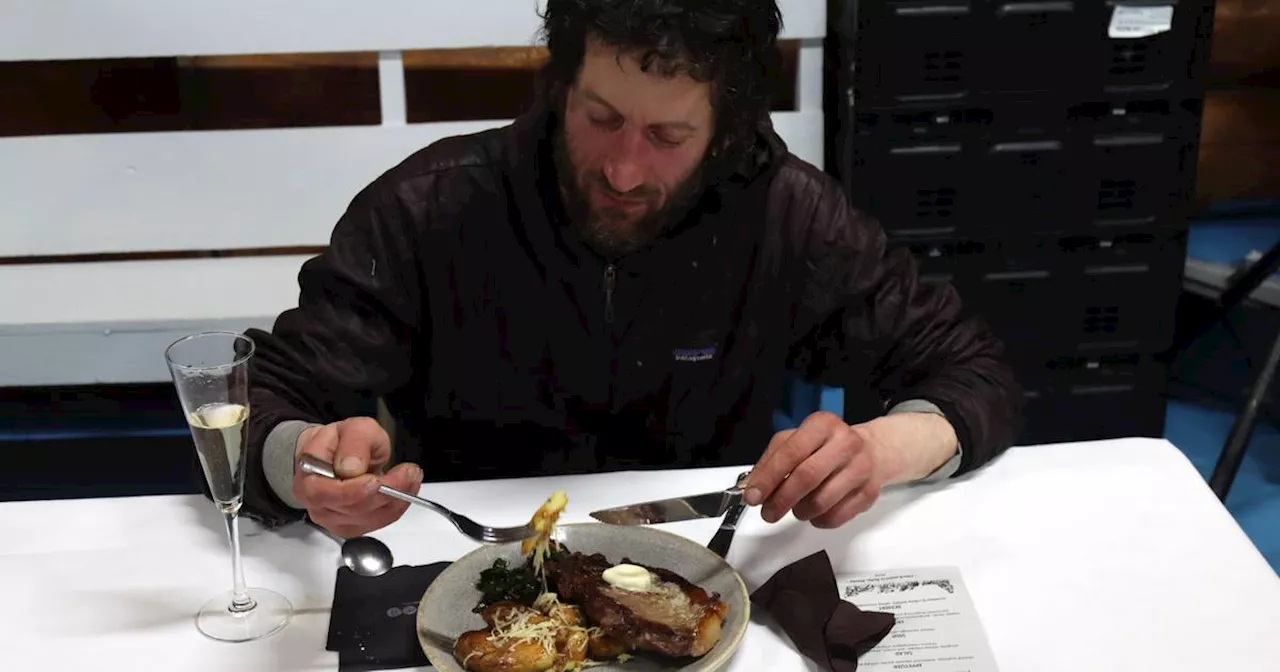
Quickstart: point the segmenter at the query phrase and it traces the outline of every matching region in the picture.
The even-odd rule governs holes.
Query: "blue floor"
[[[1280,573],[1280,430],[1258,423],[1243,464],[1226,501],[1228,509],[1275,569]],[[1264,252],[1280,238],[1280,219],[1272,215],[1216,221],[1209,219],[1191,228],[1188,240],[1188,254],[1195,258],[1221,263],[1237,262],[1251,251]],[[1178,401],[1170,401],[1164,436],[1185,453],[1207,479],[1212,470],[1233,423],[1234,415]]]
[[[1258,423],[1241,468],[1227,497],[1226,506],[1253,542],[1267,558],[1273,568],[1280,572],[1280,430]],[[1207,480],[1218,458],[1234,420],[1234,415],[1183,402],[1170,401],[1164,437],[1183,451]]]

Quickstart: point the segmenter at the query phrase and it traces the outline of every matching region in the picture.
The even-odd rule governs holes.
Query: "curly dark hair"
[[[783,23],[776,0],[548,0],[541,18],[549,56],[539,76],[539,95],[555,110],[561,109],[564,94],[573,83],[583,61],[589,35],[625,52],[635,54],[645,72],[653,68],[665,77],[684,74],[711,85],[716,122],[711,154],[735,167],[753,150],[760,124],[767,120],[783,63],[776,39]]]

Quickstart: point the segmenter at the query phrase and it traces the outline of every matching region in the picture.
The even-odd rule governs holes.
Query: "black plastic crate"
[[[1176,221],[1173,216],[1189,203],[1196,160],[1198,121],[1196,102],[1167,99],[1136,98],[1127,100],[1097,101],[1075,105],[1070,112],[1072,132],[1080,146],[1083,160],[1079,170],[1085,181],[1085,198],[1092,200],[1088,221],[1099,229],[1129,229]]]
[[[1185,247],[1179,238],[1168,239],[1149,233],[1135,233],[1112,238],[1084,237],[1064,240],[1059,245],[1066,253],[1060,280],[1064,287],[1074,289],[1063,308],[1072,319],[1063,326],[1068,337],[1075,339],[1077,350],[1083,352],[1128,348],[1151,352],[1162,350],[1171,342],[1185,258]]]
[[[978,240],[954,239],[906,241],[900,244],[910,251],[917,262],[919,280],[924,283],[949,283],[959,288],[967,288],[972,286],[974,278],[982,271],[979,258],[987,252],[989,243]]]
[[[1159,93],[1197,89],[1196,78],[1207,59],[1207,35],[1211,26],[1213,2],[1146,1],[1000,0],[986,2],[949,0],[849,1],[843,8],[855,18],[836,22],[852,47],[842,56],[852,77],[855,98],[865,105],[900,105],[926,101],[979,102],[1011,96],[1046,95],[1070,97],[1134,92]],[[1117,11],[1165,11],[1160,7],[1173,7],[1170,30],[1150,35],[1111,36],[1108,30]]]
[[[1115,353],[1097,356],[1064,355],[1026,364],[1017,372],[1025,394],[1024,427],[1019,439],[1020,444],[1036,444],[1129,437],[1159,437],[1163,435],[1167,400],[1167,369],[1149,355],[1140,353]]]
[[[1047,352],[1097,353],[1118,350],[1153,352],[1166,348],[1171,338],[1185,252],[1183,237],[1146,232],[1112,236],[1040,237],[1020,239],[977,239],[949,238],[901,242],[917,260],[922,282],[948,282],[956,288],[967,310],[986,321],[1010,349],[1038,356]]]
[[[1078,234],[1120,235],[1130,231],[1180,225],[1191,198],[1198,136],[1198,99],[1125,98],[1091,99],[1069,105],[1050,102],[1021,103],[989,108],[944,106],[858,112],[854,132],[848,134],[846,186],[854,201],[879,219],[891,237],[904,239],[1042,234],[1069,235]]]
[[[1060,258],[1050,253],[996,247],[986,258],[970,282],[959,282],[956,287],[966,306],[985,321],[1010,349],[1043,349],[1066,338],[1065,332],[1074,317],[1065,308],[1070,300],[1070,289],[1061,282]]]
[[[854,202],[878,218],[891,236],[912,238],[966,235],[980,215],[973,179],[984,139],[993,121],[993,112],[979,108],[952,108],[946,106],[864,112],[856,115],[853,131],[845,136],[847,143],[844,182]]]
[[[975,169],[980,178],[976,197],[981,207],[973,225],[976,231],[994,235],[1012,235],[1068,231],[1080,221],[1083,207],[1079,153],[1065,134],[1047,134],[1038,138],[998,140],[989,144],[982,161]]]
[[[850,135],[851,173],[845,181],[854,200],[878,217],[892,237],[966,236],[1063,231],[1084,215],[1081,189],[1070,186],[1080,183],[1076,148],[1071,140],[1067,106],[1039,101],[991,108],[941,106],[891,110],[871,110],[858,114],[855,133]]]
[[[1104,3],[1089,3],[1089,22],[1101,42],[1095,55],[1097,66],[1088,70],[1099,74],[1100,81],[1090,83],[1108,93],[1139,92],[1163,92],[1178,89],[1195,78],[1200,64],[1207,58],[1208,42],[1201,37],[1209,35],[1214,3],[1201,0],[1195,2],[1160,0],[1124,1],[1109,0]],[[1141,37],[1108,37],[1108,28],[1119,6],[1132,10],[1162,11],[1172,7],[1172,23],[1169,31]]]
[[[1067,0],[1023,1],[983,3],[983,10],[979,17],[980,33],[975,45],[981,77],[977,85],[980,91],[990,93],[1047,93],[1084,89],[1087,72],[1082,63],[1092,46],[1087,38],[1090,33],[1087,14],[1081,10],[1080,3]]]
[[[941,0],[933,2],[856,2],[858,15],[853,43],[857,45],[852,57],[857,63],[855,82],[858,98],[878,101],[889,104],[918,101],[961,100],[975,91],[974,77],[978,71],[973,40],[979,33],[979,19],[968,0]]]
[[[862,177],[858,182],[866,197],[865,203],[870,211],[878,217],[890,235],[911,237],[952,235],[969,229],[978,216],[976,195],[971,183],[974,159],[961,143],[955,142],[905,144],[888,148],[869,164],[873,168],[861,173]]]

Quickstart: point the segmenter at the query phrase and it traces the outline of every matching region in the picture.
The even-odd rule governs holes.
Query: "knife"
[[[708,544],[708,548],[722,558],[726,557],[735,534],[737,525],[742,513],[746,507],[745,501],[740,501],[729,508],[720,527]]]
[[[681,497],[639,503],[591,512],[590,516],[604,523],[616,525],[648,525],[724,516],[736,510],[733,521],[734,525],[743,508],[743,485],[750,472],[744,472],[739,476],[736,485],[725,490]]]

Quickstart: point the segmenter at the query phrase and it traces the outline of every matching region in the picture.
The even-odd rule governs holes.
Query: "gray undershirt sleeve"
[[[293,497],[292,491],[295,468],[295,456],[298,437],[307,428],[318,425],[299,420],[288,420],[280,423],[273,428],[266,438],[263,449],[262,466],[267,480],[276,496],[287,505],[296,509],[304,509],[303,505]]]

